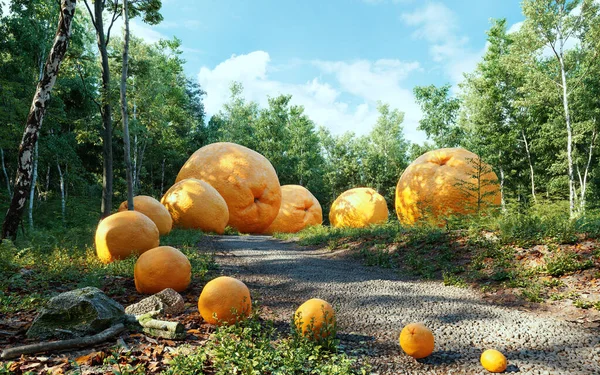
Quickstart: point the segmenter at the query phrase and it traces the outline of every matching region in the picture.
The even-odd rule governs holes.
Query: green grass
[[[337,375],[368,374],[368,366],[359,364],[357,360],[339,351],[339,343],[334,337],[336,328],[332,325],[327,329],[334,334],[324,341],[314,341],[301,336],[292,328],[290,335],[283,335],[274,328],[272,321],[263,321],[254,313],[250,318],[229,326],[219,326],[204,346],[194,349],[180,350],[181,355],[176,356],[170,364],[170,368],[162,374],[168,375],[181,374],[202,374],[206,372],[217,375],[238,374],[242,375],[265,374],[310,374]]]
[[[73,199],[69,206],[73,211],[73,222],[69,221],[65,224],[55,218],[57,208],[54,202],[45,202],[36,213],[36,228],[32,230],[26,229],[25,233],[20,233],[15,243],[5,240],[0,243],[0,313],[11,313],[37,308],[49,298],[57,294],[68,290],[87,286],[106,287],[108,294],[114,297],[126,292],[120,283],[110,283],[111,279],[123,278],[127,280],[133,280],[133,269],[137,257],[133,257],[108,264],[101,263],[96,256],[94,245],[94,235],[98,217],[89,213],[89,202]],[[215,268],[212,254],[196,252],[196,244],[200,241],[202,233],[198,231],[175,229],[168,236],[161,237],[161,245],[168,245],[176,247],[186,254],[191,262],[194,279],[203,280],[209,270]],[[53,224],[49,221],[54,218]]]

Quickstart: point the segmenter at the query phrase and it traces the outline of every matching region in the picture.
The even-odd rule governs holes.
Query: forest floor
[[[170,370],[174,358],[187,350],[205,347],[216,328],[204,323],[197,310],[197,298],[205,282],[220,274],[238,277],[248,285],[257,304],[260,322],[272,322],[283,338],[289,334],[292,315],[300,304],[310,298],[322,298],[331,302],[337,312],[341,350],[360,364],[370,363],[374,374],[483,374],[478,357],[485,348],[499,348],[507,357],[510,365],[507,371],[528,374],[600,374],[600,312],[597,308],[599,264],[598,242],[583,238],[568,245],[495,246],[496,240],[481,236],[474,242],[456,232],[431,230],[407,233],[383,226],[354,232],[317,229],[284,240],[266,236],[200,236],[188,231],[175,231],[165,242],[185,250],[199,276],[185,293],[186,311],[178,317],[167,317],[184,323],[188,337],[182,342],[152,338],[142,334],[133,333],[94,347],[75,351],[27,356],[11,362],[0,362],[0,374],[57,373],[94,374],[117,373],[158,373]],[[23,303],[28,298],[41,298],[39,294],[69,290],[83,283],[97,286],[126,307],[142,298],[135,290],[131,270],[134,260],[114,263],[105,268],[94,263],[89,249],[80,251],[67,262],[61,251],[27,261],[21,257],[13,262],[20,264],[8,282],[9,288],[0,294],[3,312],[0,316],[0,349],[29,342],[24,335],[42,301]],[[417,361],[405,355],[398,346],[398,335],[404,324],[422,321],[433,330],[437,346],[430,357]],[[210,367],[196,373],[213,374]],[[82,270],[88,273],[82,280]]]
[[[423,281],[394,270],[367,266],[353,257],[350,249],[333,251],[317,247],[302,247],[291,241],[283,241],[263,236],[211,237],[203,246],[211,245],[217,252],[217,260],[224,274],[235,276],[243,280],[260,300],[263,315],[282,327],[286,327],[296,307],[309,298],[321,298],[330,302],[336,310],[342,347],[349,354],[366,357],[376,374],[476,374],[483,373],[479,360],[480,353],[487,348],[496,348],[506,355],[510,364],[508,371],[529,374],[600,374],[600,338],[598,334],[597,313],[591,309],[584,318],[573,319],[569,314],[554,314],[550,309],[536,308],[533,304],[507,307],[502,299],[489,299],[476,289],[446,286],[440,281]],[[421,321],[434,331],[436,342],[435,351],[429,358],[417,361],[403,354],[398,346],[398,335],[404,324]]]

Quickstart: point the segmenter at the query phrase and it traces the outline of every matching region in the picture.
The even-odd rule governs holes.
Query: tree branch
[[[3,351],[0,358],[5,359],[9,359],[18,357],[24,354],[30,354],[42,352],[53,351],[89,346],[102,342],[120,333],[125,330],[124,324],[117,324],[95,335],[78,338],[74,339],[51,342],[40,343],[10,348]]]
[[[92,96],[87,92],[87,88],[86,87],[84,78],[82,74],[81,66],[78,61],[76,64],[76,65],[80,78],[82,82],[84,93],[97,105],[101,112],[102,112],[102,107],[100,103]]]
[[[113,26],[115,21],[120,17],[121,13],[117,11],[116,10],[113,14],[110,25],[107,32],[106,42],[106,46],[108,46],[110,39],[111,30]],[[118,0],[117,3],[118,5]]]
[[[89,5],[87,0],[84,0],[84,3],[89,13],[91,20],[91,21],[93,25],[96,30],[97,32],[98,30],[95,18],[94,19],[93,13]]]

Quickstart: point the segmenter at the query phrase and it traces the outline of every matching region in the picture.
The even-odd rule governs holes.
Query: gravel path
[[[400,276],[392,271],[363,266],[359,261],[338,257],[330,251],[309,249],[265,236],[210,236],[202,246],[217,250],[217,262],[222,266],[224,274],[236,276],[245,282],[264,307],[264,313],[283,326],[288,324],[297,306],[309,298],[322,298],[333,304],[337,314],[340,340],[348,352],[368,356],[375,374],[487,374],[479,363],[479,357],[483,349],[496,348],[507,356],[509,363],[507,371],[525,374],[600,374],[600,332],[582,328],[577,324],[492,305],[483,301],[474,291],[445,286],[439,282],[420,281]],[[434,353],[426,359],[417,361],[405,355],[398,346],[398,334],[405,323],[423,321],[433,332],[436,340]]]

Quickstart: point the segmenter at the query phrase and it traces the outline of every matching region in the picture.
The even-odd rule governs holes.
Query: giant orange
[[[295,233],[309,226],[318,225],[322,223],[323,218],[321,205],[311,192],[307,189],[299,185],[281,185],[282,197],[282,202],[277,216],[273,222],[264,232],[266,234],[272,234],[277,232],[286,233]]]
[[[200,180],[190,178],[182,180],[175,184],[166,192],[161,201],[172,217],[175,225],[183,228],[194,229],[199,229],[206,232],[215,232],[219,234],[223,233],[229,219],[229,214],[226,202],[220,194],[209,184]]]
[[[209,281],[204,287],[198,300],[198,308],[201,315],[205,321],[211,324],[233,324],[239,319],[243,319],[251,314],[251,299],[249,290],[245,284],[241,281],[232,277],[222,276]]]
[[[194,178],[203,180],[210,184],[223,196],[229,211],[229,225],[243,233],[261,233],[271,224],[278,214],[281,202],[281,189],[275,169],[265,157],[255,151],[237,144],[225,142],[219,142],[202,147],[193,154],[182,167],[176,179],[177,182],[187,178]]]
[[[178,292],[184,291],[190,283],[191,279],[191,265],[187,257],[179,250],[170,246],[159,246],[143,253],[136,262],[134,268],[134,279],[136,288],[138,292],[148,294],[154,294],[159,292],[166,288],[170,288]]]
[[[396,188],[395,203],[396,212],[400,221],[405,224],[412,224],[422,219],[426,219],[438,223],[443,222],[443,218],[450,215],[475,213],[477,210],[499,205],[501,199],[497,176],[489,165],[484,163],[477,155],[462,148],[444,148],[425,153],[410,164],[400,178]]]
[[[331,206],[329,214],[329,219],[332,226],[337,227],[348,227],[359,228],[374,224],[382,223],[388,220],[388,208],[384,197],[371,188],[355,188],[346,191],[337,198]]]
[[[136,211],[122,211],[109,216],[100,222],[95,233],[95,243],[97,255],[102,262],[109,263],[115,260],[126,258],[133,254],[140,254],[159,245],[159,231],[154,222],[145,215]]]
[[[159,231],[160,235],[165,235],[169,233],[172,227],[172,218],[167,209],[157,200],[152,197],[142,195],[133,197],[134,210],[142,213],[150,218],[156,225]],[[128,202],[124,200],[119,207],[118,211],[123,211],[128,210]]]

